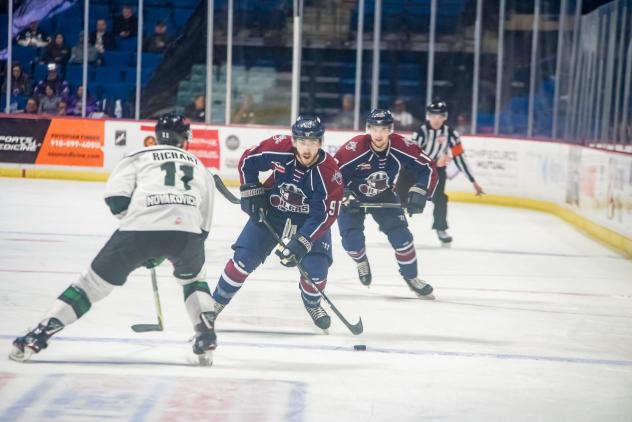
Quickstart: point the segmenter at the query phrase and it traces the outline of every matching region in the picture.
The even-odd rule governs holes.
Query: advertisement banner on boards
[[[83,166],[90,167],[103,167],[104,161],[104,122],[99,120],[53,118],[51,121],[40,151],[34,164],[51,165]]]
[[[42,145],[51,121],[50,119],[1,118],[0,121],[0,162],[11,163],[30,164],[34,164]]]

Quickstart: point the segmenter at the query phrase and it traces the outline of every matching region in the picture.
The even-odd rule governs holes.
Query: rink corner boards
[[[447,192],[451,201],[458,202],[505,206],[515,207],[536,210],[553,214],[576,227],[593,238],[614,249],[626,256],[628,258],[632,258],[632,239],[622,235],[614,231],[593,222],[557,204],[546,201],[525,198],[506,196],[491,195],[487,194],[479,197],[472,193],[454,192]]]

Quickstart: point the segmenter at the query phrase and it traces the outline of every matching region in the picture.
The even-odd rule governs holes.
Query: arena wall
[[[447,190],[452,201],[523,207],[552,213],[632,258],[632,155],[552,142],[482,136],[464,136],[463,141],[467,158],[475,176],[488,194],[475,198],[470,182],[451,165],[447,171],[453,178],[449,181]],[[0,116],[0,176],[104,181],[119,160],[127,153],[152,143],[154,123],[149,121],[101,120],[70,118],[41,118]],[[272,127],[212,126],[193,124],[192,129],[193,140],[190,148],[209,167],[213,168],[232,186],[238,185],[237,163],[244,150],[275,134],[289,134],[289,129]],[[327,131],[324,148],[331,153],[356,133],[346,131]]]

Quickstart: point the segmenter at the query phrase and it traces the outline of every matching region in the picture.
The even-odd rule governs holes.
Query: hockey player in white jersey
[[[191,128],[182,116],[167,113],[159,119],[156,126],[157,145],[142,149],[123,158],[113,171],[106,185],[105,201],[114,215],[121,220],[119,227],[94,259],[86,272],[62,292],[46,315],[32,331],[15,339],[9,357],[17,361],[27,361],[32,355],[47,347],[49,338],[84,315],[94,303],[109,295],[115,286],[123,286],[132,270],[166,258],[173,264],[175,279],[183,286],[186,308],[195,330],[193,350],[202,364],[208,364],[216,345],[214,303],[205,280],[205,259],[204,242],[210,229],[213,206],[214,184],[204,165],[193,155],[185,151]]]

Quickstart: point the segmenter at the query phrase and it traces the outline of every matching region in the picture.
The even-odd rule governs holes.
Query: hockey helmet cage
[[[318,116],[314,115],[304,115],[300,114],[297,118],[291,129],[293,141],[300,138],[305,138],[318,139],[322,145],[325,131],[325,128]]]
[[[181,115],[173,113],[168,113],[159,118],[155,128],[156,136],[156,140],[158,144],[172,145],[173,146],[182,147],[185,142],[189,140],[190,136],[190,125],[187,119]]]

